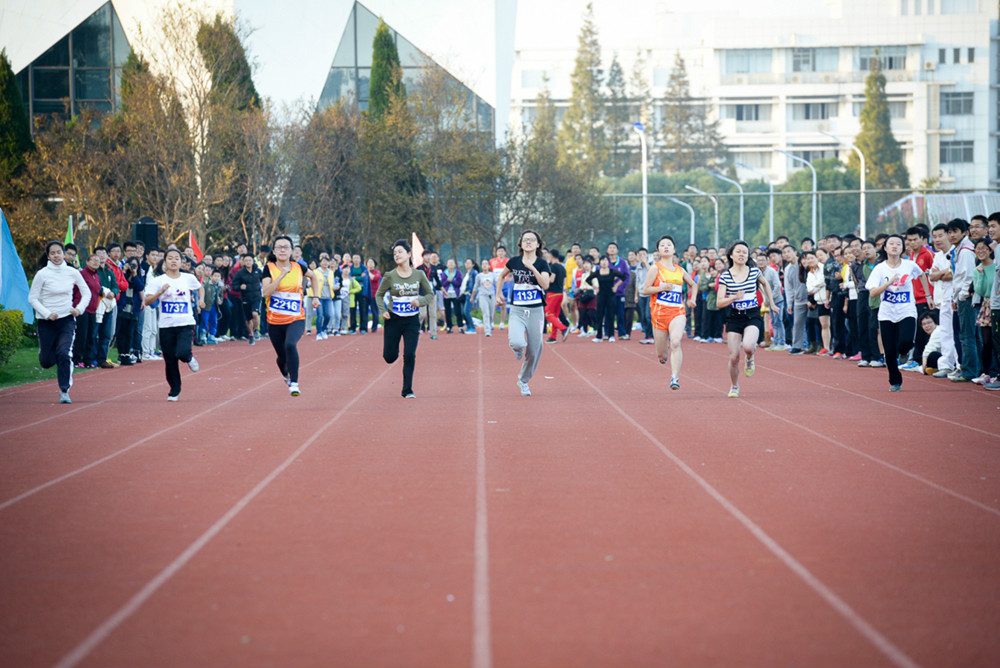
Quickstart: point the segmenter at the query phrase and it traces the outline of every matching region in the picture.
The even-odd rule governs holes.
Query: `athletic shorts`
[[[652,328],[664,331],[669,331],[669,326],[674,318],[685,316],[685,311],[684,307],[674,307],[654,305],[650,312]]]
[[[244,316],[244,320],[248,321],[252,319],[253,314],[258,312],[260,301],[260,299],[252,299],[250,300],[241,300],[242,310]]]
[[[730,307],[728,313],[725,323],[727,333],[738,333],[742,335],[746,328],[752,326],[757,327],[760,334],[764,331],[763,319],[760,313],[759,306],[745,311],[739,311]]]

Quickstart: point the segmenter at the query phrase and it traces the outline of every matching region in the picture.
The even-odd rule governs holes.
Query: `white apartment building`
[[[645,61],[644,75],[654,98],[663,98],[677,51],[685,60],[692,94],[709,106],[710,117],[720,119],[721,134],[734,162],[742,162],[781,182],[802,165],[774,151],[780,148],[807,160],[845,155],[850,149],[819,132],[825,131],[849,143],[860,130],[859,119],[871,58],[881,58],[894,134],[902,146],[912,185],[937,176],[942,188],[988,190],[1000,186],[998,85],[1000,81],[998,50],[998,2],[985,0],[808,0],[804,2],[735,3],[727,0],[707,0],[697,6],[672,2],[633,2],[621,10],[630,14],[630,30],[604,29],[603,21],[616,10],[597,2],[593,7],[606,70],[615,53],[628,79],[640,55]],[[523,130],[533,117],[536,96],[545,79],[556,106],[567,106],[577,44],[551,39],[521,28],[532,21],[530,7],[520,4],[512,86],[511,120]],[[741,178],[760,178],[750,173],[740,173]],[[572,24],[580,28],[579,14]]]

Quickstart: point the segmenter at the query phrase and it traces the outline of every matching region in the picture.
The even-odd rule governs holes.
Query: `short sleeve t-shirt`
[[[527,307],[542,307],[544,303],[543,291],[540,287],[534,274],[525,266],[521,257],[517,256],[508,260],[506,267],[513,278],[513,292],[511,302],[512,306]],[[534,267],[539,273],[551,273],[548,263],[540,258],[535,258]]]
[[[719,278],[719,284],[725,286],[727,295],[743,292],[744,296],[741,300],[733,302],[730,307],[739,311],[744,311],[759,307],[757,295],[757,282],[761,275],[760,269],[754,266],[750,267],[746,279],[738,281],[733,277],[729,269],[725,270]]]
[[[159,297],[159,328],[175,327],[195,324],[192,301],[193,295],[197,293],[202,284],[193,274],[181,273],[177,278],[171,278],[165,274],[152,278],[146,285],[146,292],[151,295],[159,292],[160,288],[165,284],[169,286],[165,293]]]
[[[879,263],[873,270],[866,283],[866,289],[872,290],[892,279],[897,277],[880,296],[880,303],[878,311],[878,320],[882,321],[897,322],[909,317],[916,318],[917,314],[915,298],[913,288],[913,281],[925,272],[913,261],[901,259],[898,267],[892,268],[885,262]]]

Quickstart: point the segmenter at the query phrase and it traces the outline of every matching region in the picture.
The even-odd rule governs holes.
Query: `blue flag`
[[[24,323],[30,324],[34,322],[34,313],[28,301],[29,285],[26,276],[11,235],[7,220],[2,210],[0,210],[0,225],[2,229],[0,236],[0,303],[8,310],[22,310]]]

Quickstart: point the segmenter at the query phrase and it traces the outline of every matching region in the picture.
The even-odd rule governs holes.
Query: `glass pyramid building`
[[[354,99],[362,110],[367,109],[369,97],[373,44],[379,18],[364,6],[356,1],[351,12],[329,71],[319,102],[319,107],[324,108],[344,100]],[[403,81],[409,94],[417,90],[424,70],[428,68],[444,69],[388,25],[395,40],[400,59]],[[449,73],[455,84],[464,90],[469,113],[463,115],[475,124],[474,129],[495,136],[493,107],[487,103]]]

